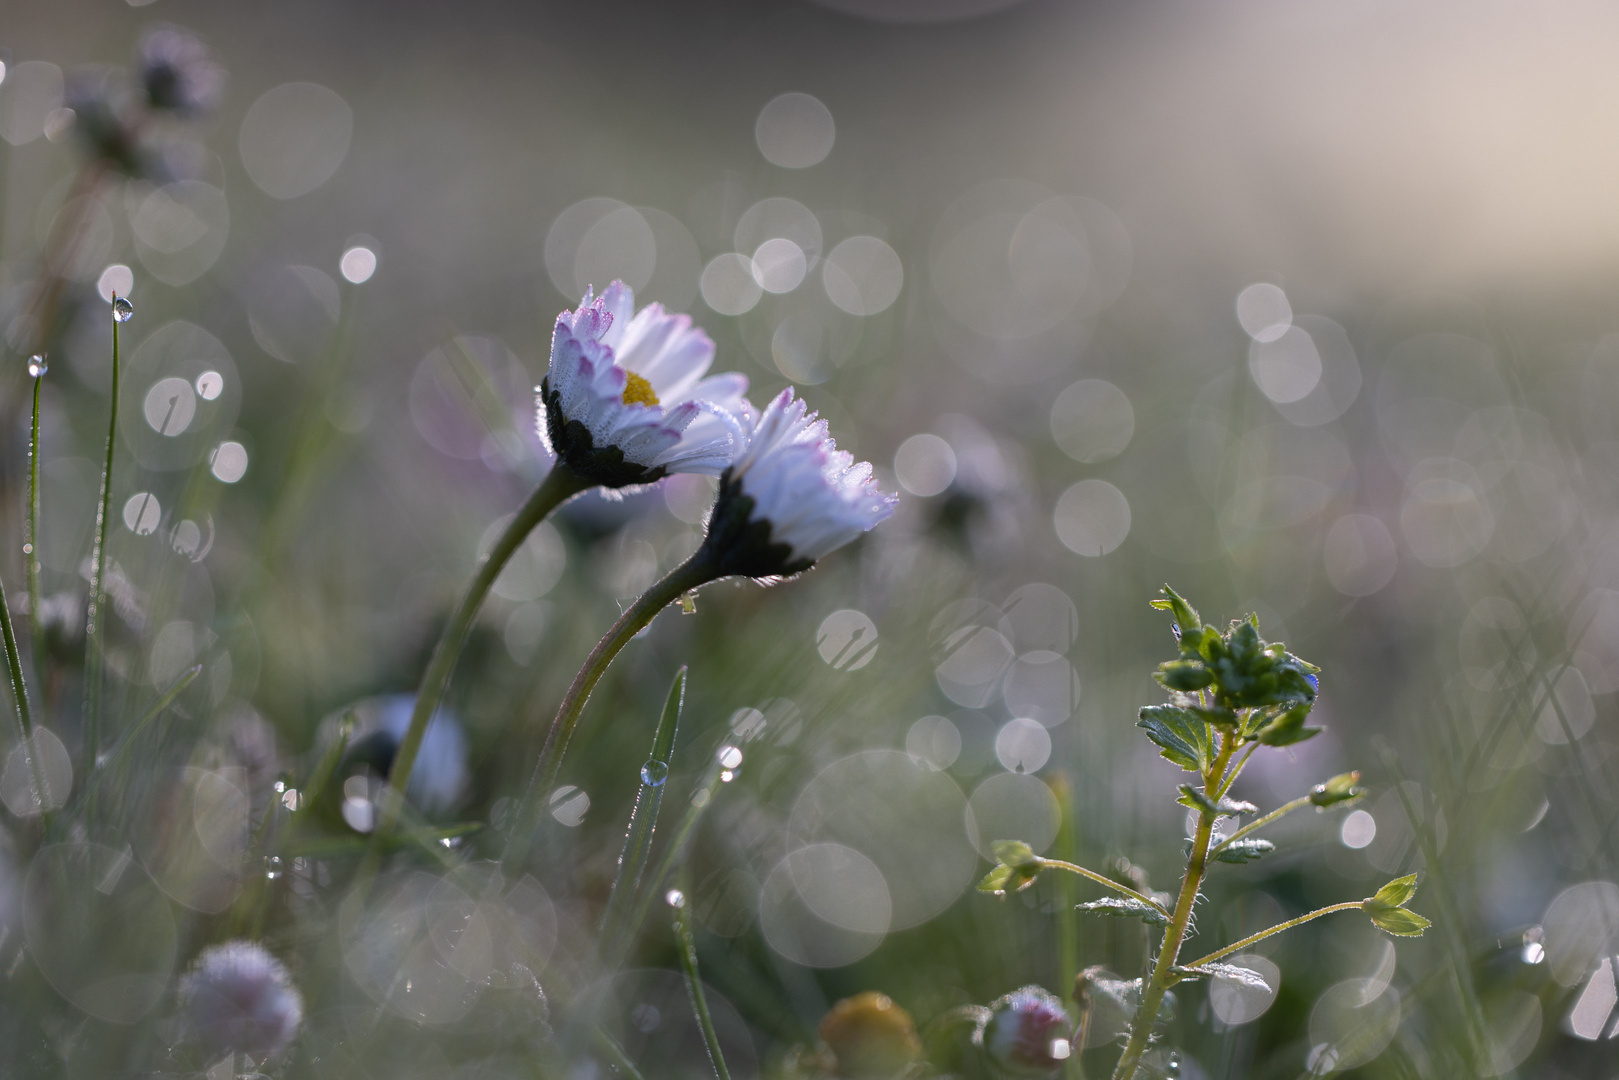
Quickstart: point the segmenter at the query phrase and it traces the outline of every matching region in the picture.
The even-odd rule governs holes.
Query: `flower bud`
[[[239,940],[206,949],[180,984],[181,1013],[186,1033],[213,1053],[240,1052],[260,1060],[275,1056],[291,1043],[301,1024],[304,1006],[285,966],[256,943]]]
[[[1059,998],[1038,986],[1030,985],[1013,992],[995,1001],[981,1037],[984,1051],[1000,1065],[1015,1073],[1031,1076],[1043,1076],[1057,1071],[1071,1052],[1072,1022]]]
[[[920,1056],[921,1046],[910,1014],[880,992],[868,991],[837,1002],[821,1022],[820,1033],[836,1060],[838,1075],[847,1078],[892,1077]]]

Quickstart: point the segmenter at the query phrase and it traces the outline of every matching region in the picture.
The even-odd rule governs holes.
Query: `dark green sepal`
[[[1217,801],[1210,798],[1205,791],[1188,784],[1182,784],[1179,789],[1182,796],[1176,801],[1189,808],[1219,817],[1257,813],[1257,807],[1253,803],[1222,797]]]
[[[1265,839],[1244,838],[1233,842],[1215,852],[1213,856],[1215,860],[1228,863],[1241,864],[1253,861],[1275,850],[1275,844]]]
[[[1111,916],[1136,918],[1152,926],[1165,926],[1169,918],[1158,908],[1135,899],[1126,897],[1105,897],[1098,900],[1077,905],[1076,910]]]
[[[1365,790],[1357,786],[1360,776],[1358,770],[1338,775],[1313,788],[1309,795],[1310,803],[1321,809],[1357,799],[1365,795]]]
[[[755,501],[742,491],[741,483],[728,468],[720,479],[719,492],[709,519],[708,530],[698,555],[713,566],[718,576],[744,576],[759,579],[772,579],[788,577],[808,569],[813,565],[813,560],[793,557],[791,545],[771,541],[771,522],[753,518]]]
[[[617,488],[653,483],[667,475],[663,465],[650,468],[625,460],[622,450],[616,446],[596,448],[588,428],[578,420],[566,419],[562,411],[559,392],[551,390],[548,377],[542,381],[540,390],[548,440],[558,459],[593,486]]]

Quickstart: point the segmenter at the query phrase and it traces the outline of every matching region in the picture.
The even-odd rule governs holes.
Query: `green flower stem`
[[[25,570],[33,664],[36,678],[45,695],[45,635],[41,614],[42,593],[40,581],[41,566],[38,533],[40,510],[39,472],[40,468],[40,415],[41,393],[44,377],[43,373],[34,378],[29,449],[29,470],[25,546]]]
[[[1311,799],[1308,794],[1295,799],[1272,811],[1250,822],[1216,844],[1212,846],[1209,853],[1211,858],[1234,842],[1246,836],[1295,810],[1311,804]]]
[[[1131,1023],[1129,1041],[1114,1070],[1113,1080],[1131,1080],[1138,1068],[1164,996],[1174,979],[1173,970],[1190,923],[1194,904],[1207,868],[1213,826],[1216,816],[1212,811],[1201,811],[1194,838],[1193,847],[1173,914],[1166,928],[1154,968],[1144,987],[1141,1002]],[[1237,748],[1237,738],[1222,736],[1220,751],[1203,776],[1205,792],[1220,790],[1232,757]]]
[[[1099,873],[1073,863],[1058,860],[1041,858],[1040,862],[1041,868],[1061,869],[1087,878],[1110,889],[1149,905],[1167,917],[1172,917],[1171,911],[1147,895],[1115,881]]]
[[[1238,952],[1260,941],[1323,916],[1344,911],[1363,909],[1365,901],[1348,901],[1324,907],[1266,929],[1191,962],[1187,967],[1195,968],[1211,963]]]
[[[421,683],[407,732],[400,744],[390,774],[390,798],[383,800],[383,815],[373,835],[373,847],[377,852],[398,818],[412,770],[429,723],[445,694],[456,662],[485,599],[508,561],[528,536],[557,506],[591,485],[560,461],[520,508],[484,560],[461,599],[434,650]]]
[[[83,703],[83,752],[81,775],[88,777],[93,774],[99,751],[100,721],[100,695],[103,673],[106,546],[120,390],[120,325],[115,312],[112,318],[112,362],[109,417],[102,478],[97,509],[86,625],[86,649]],[[116,304],[118,297],[115,293],[111,302]]]
[[[592,650],[567,691],[552,722],[528,788],[521,801],[501,863],[508,874],[518,871],[526,857],[530,836],[538,820],[544,798],[554,785],[569,741],[590,694],[616,656],[633,637],[652,622],[656,615],[684,594],[718,578],[718,574],[700,551],[654,584],[624,612]]]

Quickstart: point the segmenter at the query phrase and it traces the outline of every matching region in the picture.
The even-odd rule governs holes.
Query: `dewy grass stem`
[[[730,1080],[730,1076],[708,1006],[699,971],[697,951],[691,927],[689,911],[691,902],[688,885],[683,877],[680,898],[673,905],[673,920],[677,941],[677,948],[689,995],[712,1065],[719,1080]]]
[[[681,596],[719,577],[700,551],[654,584],[624,612],[592,650],[567,691],[552,722],[529,786],[518,809],[502,860],[503,869],[509,874],[516,873],[526,858],[530,836],[539,817],[542,802],[554,784],[569,741],[590,694],[621,649],[663,610]]]
[[[38,761],[37,747],[33,738],[33,726],[30,702],[9,605],[2,582],[0,582],[0,627],[2,631],[9,680],[12,688],[21,742],[28,760],[35,794],[39,800],[42,814],[48,813],[50,798]]]
[[[44,370],[34,377],[29,448],[29,471],[25,545],[25,571],[33,666],[42,691],[45,695],[45,634],[41,614],[42,594],[40,580],[41,567],[38,534],[40,510],[40,407]]]
[[[99,750],[100,724],[100,695],[103,673],[106,546],[120,389],[120,337],[119,298],[115,293],[112,298],[112,359],[109,421],[91,561],[91,577],[85,629],[86,641],[83,705],[83,752],[81,775],[88,777],[94,772]]]
[[[1193,841],[1193,848],[1173,913],[1165,931],[1154,967],[1144,986],[1140,1004],[1130,1026],[1130,1037],[1113,1073],[1113,1080],[1131,1080],[1138,1068],[1163,999],[1173,980],[1174,968],[1189,926],[1194,904],[1207,868],[1208,856],[1216,813],[1206,810],[1201,812]],[[1221,791],[1227,770],[1237,746],[1237,739],[1222,736],[1221,749],[1203,776],[1205,791]]]
[[[373,847],[377,851],[396,821],[420,747],[431,719],[443,699],[461,651],[482,606],[497,578],[525,539],[557,506],[590,486],[576,472],[559,462],[520,508],[483,561],[453,613],[434,650],[421,683],[408,728],[400,744],[390,774],[390,798],[385,799],[379,824],[373,835]]]

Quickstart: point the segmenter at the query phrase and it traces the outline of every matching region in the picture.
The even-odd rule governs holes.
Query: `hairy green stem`
[[[456,662],[480,610],[497,578],[528,535],[558,506],[590,485],[560,461],[520,508],[484,560],[453,613],[434,650],[421,683],[408,728],[400,744],[390,772],[389,786],[391,797],[385,800],[382,817],[373,835],[373,843],[380,846],[396,822],[418,753],[428,726],[446,692]]]
[[[1172,915],[1171,911],[1149,896],[1077,864],[1053,859],[1041,859],[1040,864],[1043,868],[1060,869],[1085,877],[1112,890],[1137,900],[1150,906],[1168,918]]]
[[[1195,968],[1211,963],[1238,952],[1260,941],[1323,916],[1344,911],[1363,909],[1365,901],[1348,901],[1324,907],[1266,929],[1191,962],[1187,967]]]
[[[518,871],[526,857],[530,836],[538,820],[543,800],[554,784],[569,741],[591,692],[624,646],[670,604],[683,595],[719,576],[699,552],[654,584],[624,612],[592,650],[567,691],[552,722],[529,785],[518,808],[501,863],[508,874]]]
[[[1234,842],[1243,838],[1266,825],[1297,809],[1311,804],[1311,798],[1308,794],[1295,799],[1272,811],[1250,822],[1222,840],[1212,846],[1209,852],[1211,859]]]
[[[1140,1004],[1132,1021],[1130,1037],[1113,1073],[1113,1080],[1132,1080],[1146,1049],[1162,1001],[1173,980],[1173,971],[1190,923],[1194,904],[1207,868],[1213,826],[1217,815],[1205,809],[1200,813],[1190,857],[1173,914],[1165,930],[1159,953],[1150,977],[1145,983]],[[1222,748],[1203,776],[1205,792],[1221,791],[1227,768],[1237,747],[1237,738],[1222,736]]]
[[[93,773],[98,756],[100,731],[100,695],[103,672],[106,544],[119,402],[120,380],[119,321],[114,310],[112,321],[112,361],[109,420],[91,563],[91,578],[85,630],[86,640],[83,705],[83,753],[81,774],[87,777]],[[119,296],[113,294],[112,302],[115,306]]]

